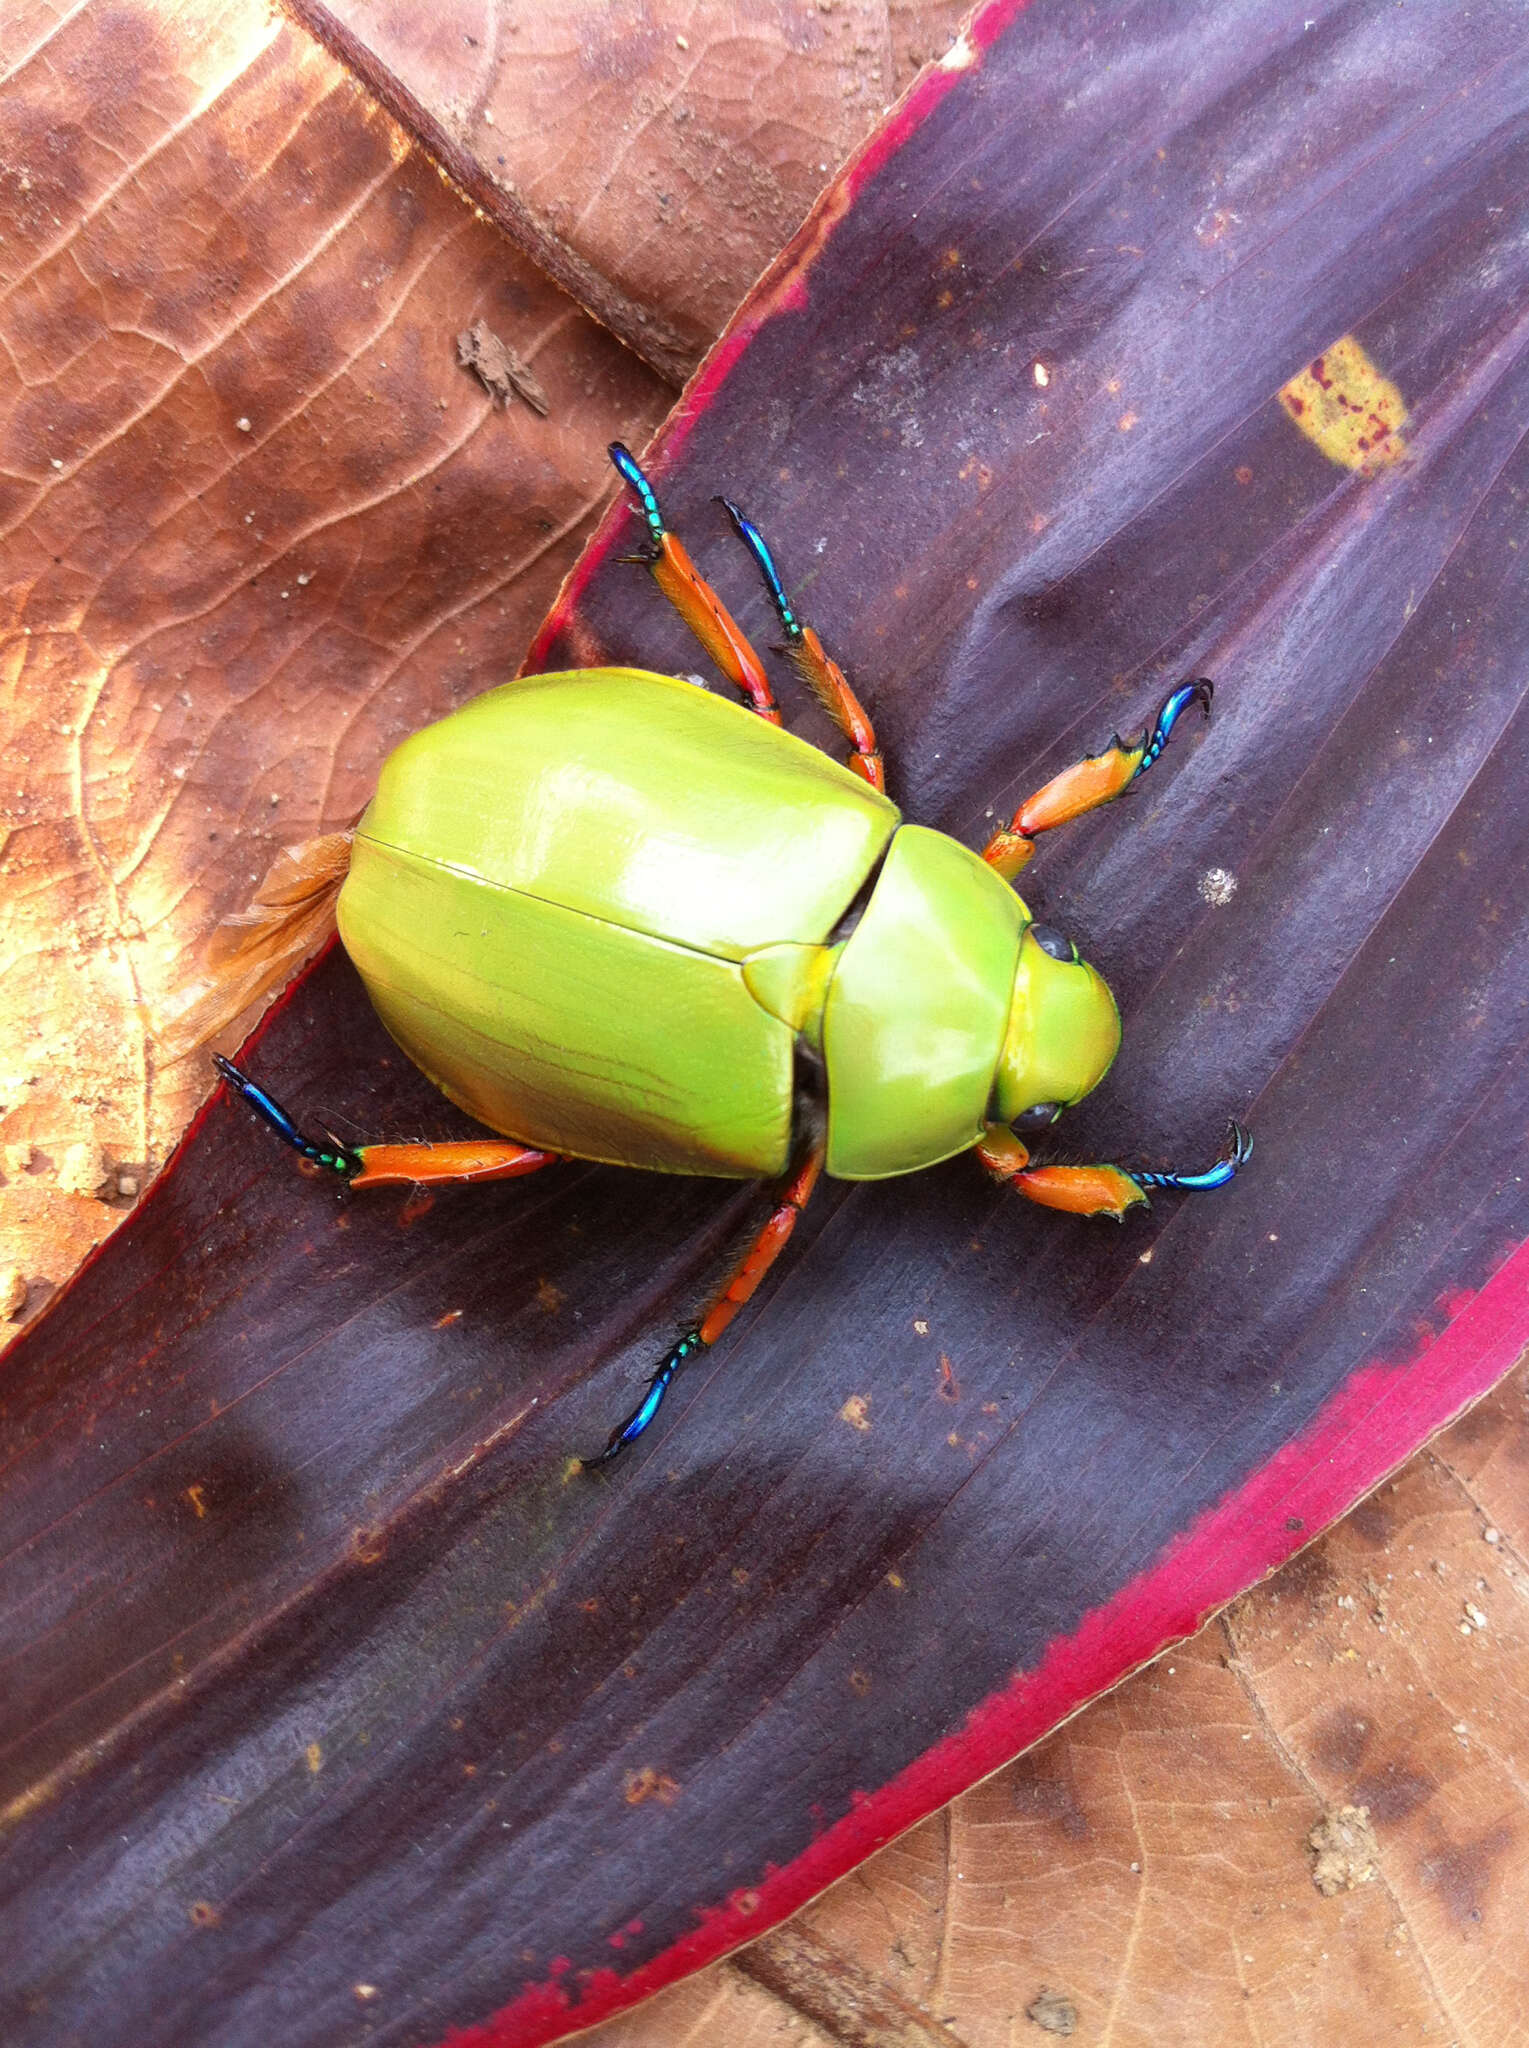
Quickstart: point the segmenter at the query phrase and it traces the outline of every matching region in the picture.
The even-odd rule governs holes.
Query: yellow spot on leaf
[[[624,1782],[624,1796],[628,1804],[639,1805],[654,1798],[663,1806],[672,1805],[679,1796],[680,1787],[672,1777],[651,1767],[645,1767],[626,1775]]]
[[[1381,374],[1354,336],[1344,336],[1280,389],[1279,402],[1296,425],[1327,457],[1344,468],[1369,472],[1400,460],[1407,451],[1402,432],[1409,414],[1399,389]]]
[[[305,1752],[307,1767],[311,1775],[317,1775],[321,1769],[323,1759],[321,1746],[317,1741],[308,1743]]]
[[[854,1394],[846,1401],[839,1412],[840,1418],[856,1430],[867,1431],[871,1426],[868,1414],[869,1396]]]

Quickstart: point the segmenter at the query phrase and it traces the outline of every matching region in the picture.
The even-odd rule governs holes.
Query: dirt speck
[[[1077,2008],[1073,2002],[1063,1994],[1044,1987],[1025,2009],[1027,2019],[1043,2030],[1056,2035],[1069,2036],[1076,2031],[1078,2020]]]
[[[1328,1811],[1308,1833],[1308,1845],[1313,1853],[1312,1879],[1315,1886],[1325,1898],[1373,1881],[1378,1874],[1378,1845],[1369,1823],[1369,1809],[1364,1806],[1344,1806]]]
[[[681,1786],[670,1776],[649,1766],[627,1773],[623,1789],[625,1802],[636,1807],[652,1799],[665,1806],[671,1806],[679,1796]]]
[[[519,355],[480,320],[456,337],[457,363],[475,375],[497,405],[502,408],[508,405],[513,397],[518,396],[533,410],[545,418],[550,413],[550,401],[531,369]]]
[[[99,1196],[107,1178],[109,1169],[101,1147],[89,1141],[82,1141],[65,1147],[56,1168],[56,1182],[61,1191],[87,1196]]]

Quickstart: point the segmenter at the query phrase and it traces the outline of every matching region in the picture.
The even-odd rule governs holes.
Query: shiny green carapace
[[[1215,1166],[1195,1176],[1033,1163],[1024,1141],[1098,1084],[1121,1042],[1111,991],[1063,935],[1035,920],[1011,885],[1041,832],[1110,800],[1153,764],[1185,709],[1209,703],[1209,683],[1180,685],[1141,739],[1079,762],[1035,793],[981,853],[904,818],[887,796],[874,730],[846,679],[791,608],[763,537],[735,507],[726,507],[766,582],[795,667],[852,745],[848,768],[783,729],[762,663],[662,518],[648,480],[620,445],[611,451],[645,518],[653,575],[747,703],[728,702],[688,680],[617,667],[529,677],[493,689],[397,748],[354,835],[336,909],[340,936],[390,1034],[447,1097],[501,1137],[481,1144],[317,1146],[253,1080],[219,1062],[252,1107],[301,1153],[357,1185],[501,1178],[566,1158],[780,1183],[770,1218],[720,1298],[657,1368],[642,1402],[591,1463],[605,1462],[646,1428],[682,1359],[719,1336],[778,1254],[820,1171],[847,1181],[903,1175],[968,1149],[1015,1190],[1048,1207],[1119,1217],[1154,1189],[1223,1186],[1250,1149],[1240,1126]]]
[[[794,1144],[798,1058],[821,1060],[826,1087],[827,1172],[849,1180],[905,1173],[978,1144],[993,1113],[1007,1121],[1039,1100],[1075,1101],[1102,1076],[1120,1040],[1115,1003],[1096,973],[1023,944],[1026,907],[989,864],[948,837],[902,821],[885,796],[802,741],[685,681],[625,669],[530,677],[490,692],[397,749],[359,826],[337,913],[342,938],[391,1034],[445,1094],[491,1128],[543,1150],[640,1167],[757,1179],[784,1173]],[[869,883],[862,916],[846,939],[839,928]],[[1046,995],[1067,983],[1077,988],[1052,1011]]]

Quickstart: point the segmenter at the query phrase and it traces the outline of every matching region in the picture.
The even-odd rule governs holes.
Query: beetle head
[[[1039,1105],[1072,1106],[1096,1086],[1113,1062],[1121,1040],[1120,1016],[1112,993],[1097,971],[1079,958],[1076,948],[1052,927],[1031,922],[1025,929],[1020,947],[1007,1032],[996,1075],[994,1106],[997,1117],[1008,1123]]]

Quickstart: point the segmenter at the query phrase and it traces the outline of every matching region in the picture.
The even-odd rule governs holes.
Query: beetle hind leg
[[[759,570],[786,638],[784,652],[798,674],[852,746],[849,766],[875,789],[885,793],[884,766],[873,724],[839,667],[827,653],[814,629],[799,619],[789,601],[769,547],[753,522],[726,497],[718,498]]]
[[[214,1055],[219,1074],[256,1115],[308,1164],[333,1174],[355,1187],[394,1185],[421,1186],[473,1183],[522,1176],[556,1161],[562,1156],[509,1141],[490,1139],[397,1145],[379,1144],[350,1148],[333,1139],[325,1146],[306,1136],[277,1101],[231,1062]]]
[[[610,1462],[650,1426],[678,1369],[694,1354],[713,1345],[756,1290],[785,1247],[822,1171],[825,1143],[815,1139],[792,1174],[779,1186],[773,1210],[705,1317],[673,1346],[649,1381],[648,1388],[633,1412],[613,1429],[604,1449],[578,1463],[588,1472]]]
[[[624,444],[613,441],[608,450],[611,461],[636,498],[647,529],[648,553],[634,559],[648,567],[658,586],[715,663],[747,699],[751,707],[768,722],[779,726],[781,718],[761,659],[714,590],[701,575],[684,546],[668,528],[649,480]]]
[[[1150,1206],[1150,1189],[1205,1193],[1227,1185],[1252,1155],[1252,1139],[1245,1127],[1233,1120],[1222,1152],[1208,1169],[1193,1173],[1128,1170],[1113,1164],[1074,1166],[1030,1166],[1028,1150],[1005,1125],[990,1125],[976,1149],[980,1161],[992,1176],[1038,1205],[1075,1214],[1110,1216],[1119,1222],[1133,1205]]]

